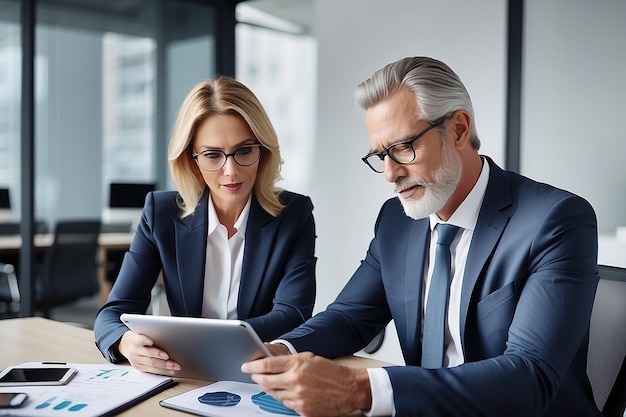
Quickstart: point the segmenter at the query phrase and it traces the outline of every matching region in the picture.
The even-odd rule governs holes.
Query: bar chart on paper
[[[7,410],[0,410],[0,415],[62,417],[67,416],[84,417],[105,415],[119,409],[136,400],[155,393],[170,386],[173,382],[172,378],[144,373],[134,370],[129,366],[82,364],[70,364],[79,370],[74,378],[66,385],[56,386],[20,387],[20,392],[26,392],[29,396],[25,404],[19,409]],[[0,391],[9,392],[14,391],[16,387],[3,387]]]

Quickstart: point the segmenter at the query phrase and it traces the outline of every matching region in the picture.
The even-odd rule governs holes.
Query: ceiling
[[[315,9],[316,0],[246,0],[241,3],[249,6],[266,13],[279,18],[298,25],[302,27],[304,33],[309,34],[313,34],[314,27]]]
[[[95,30],[101,27],[107,27],[111,30],[115,30],[117,25],[122,26],[117,29],[122,33],[129,33],[146,36],[150,36],[150,28],[146,26],[146,22],[154,22],[156,9],[152,0],[38,0],[38,20],[41,22],[85,28]],[[246,0],[238,3],[257,10],[262,14],[288,22],[297,29],[285,29],[300,34],[314,34],[315,5],[317,0]],[[0,0],[0,15],[9,20],[19,20],[19,0]],[[250,19],[240,20],[245,22],[279,30],[283,30],[279,21],[276,27],[272,27],[272,19]],[[167,15],[172,15],[172,9],[177,9],[175,2],[170,2]],[[193,9],[192,4],[185,8],[183,2],[180,7],[184,11],[188,8]]]

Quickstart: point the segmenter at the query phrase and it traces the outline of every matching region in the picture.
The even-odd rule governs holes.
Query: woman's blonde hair
[[[168,160],[173,178],[181,198],[179,204],[183,212],[181,218],[193,214],[207,186],[192,156],[191,145],[200,124],[212,115],[234,114],[240,116],[248,125],[258,141],[262,145],[258,171],[253,190],[254,195],[262,208],[273,216],[277,216],[283,207],[278,197],[281,190],[274,185],[280,178],[280,171],[282,163],[277,136],[269,118],[261,104],[253,92],[240,82],[228,77],[222,76],[212,80],[207,80],[196,85],[187,95],[180,107],[168,151]]]

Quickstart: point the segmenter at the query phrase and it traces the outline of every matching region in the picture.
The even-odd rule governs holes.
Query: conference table
[[[134,233],[101,233],[98,240],[99,244],[97,256],[98,260],[98,275],[100,287],[99,301],[101,305],[107,298],[111,288],[111,282],[107,279],[108,253],[111,251],[127,250],[131,243]],[[20,235],[2,235],[0,238],[0,253],[5,252],[17,252],[22,246],[22,239]],[[37,234],[33,236],[34,245],[37,250],[44,250],[52,245],[54,238],[54,234],[49,233],[47,234]]]
[[[8,319],[0,320],[0,369],[26,362],[39,362],[48,361],[81,364],[103,364],[107,363],[95,346],[94,342],[93,331],[63,323],[39,317]],[[159,405],[159,401],[190,390],[208,385],[213,381],[191,379],[175,378],[177,384],[119,413],[120,416],[181,416],[187,414],[181,412],[165,408]],[[336,359],[341,363],[350,366],[379,367],[389,364],[372,359],[355,356]],[[350,415],[362,415],[358,413]]]

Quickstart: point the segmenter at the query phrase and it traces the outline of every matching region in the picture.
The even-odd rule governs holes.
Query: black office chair
[[[85,297],[89,297],[98,293],[99,286],[97,263],[98,238],[100,231],[100,220],[79,220],[75,221],[59,221],[56,225],[53,244],[46,252],[38,271],[35,286],[35,298],[34,303],[35,311],[42,313],[44,317],[50,318],[51,308],[71,303]]]
[[[0,318],[7,318],[16,317],[19,312],[20,295],[17,278],[14,265],[0,262]]]
[[[626,268],[599,265],[600,280],[598,285],[591,318],[587,371],[592,385],[596,402],[605,417],[623,417],[626,404]]]
[[[19,250],[3,252],[0,264],[0,318],[4,318],[15,317],[19,311],[19,291],[17,287],[17,268],[19,264]],[[0,236],[18,236],[20,233],[20,223],[13,221],[0,221]]]

